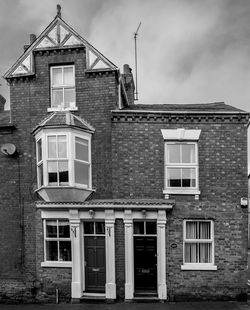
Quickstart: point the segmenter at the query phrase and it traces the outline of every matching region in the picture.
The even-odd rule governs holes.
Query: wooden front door
[[[135,292],[156,292],[157,288],[157,238],[153,236],[148,237],[146,236],[134,236],[134,276]]]
[[[92,222],[87,224],[93,226],[93,231],[87,233],[90,235],[84,236],[84,242],[85,264],[85,290],[89,292],[97,292],[101,293],[105,292],[106,274],[105,246],[104,223],[96,223],[98,224]],[[101,227],[101,231],[98,231],[98,227]]]

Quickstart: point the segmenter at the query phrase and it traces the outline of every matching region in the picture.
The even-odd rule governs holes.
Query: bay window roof
[[[68,111],[56,111],[58,112],[54,112],[47,117],[43,120],[40,123],[33,131],[34,132],[31,133],[36,134],[43,128],[57,128],[72,127],[76,129],[82,130],[86,132],[93,133],[95,130],[87,121],[80,117],[75,115]]]

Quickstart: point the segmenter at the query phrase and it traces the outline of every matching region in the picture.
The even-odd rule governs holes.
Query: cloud
[[[138,82],[140,102],[160,103],[179,102],[196,102],[225,101],[229,104],[248,110],[250,72],[249,58],[250,50],[250,30],[249,26],[250,10],[250,1],[246,0],[144,0],[61,0],[62,18],[113,62],[122,68],[124,63],[128,63],[134,68],[134,44],[133,35],[139,23],[142,22],[138,37]],[[9,30],[2,31],[0,46],[1,50],[0,71],[2,75],[10,67],[23,52],[23,45],[29,42],[29,33],[38,34],[49,24],[56,14],[56,6],[59,0],[20,0],[18,1],[0,1],[0,28]],[[0,91],[6,93],[6,87],[1,87]]]

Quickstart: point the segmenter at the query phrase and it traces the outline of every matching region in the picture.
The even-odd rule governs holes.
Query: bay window
[[[75,186],[85,188],[92,188],[91,175],[91,135],[87,133],[67,130],[57,131],[50,130],[39,134],[36,141],[37,155],[37,165],[38,187],[64,187]]]
[[[218,269],[214,265],[214,225],[213,221],[209,220],[184,220],[183,239],[183,264],[182,269],[208,269],[214,270]]]

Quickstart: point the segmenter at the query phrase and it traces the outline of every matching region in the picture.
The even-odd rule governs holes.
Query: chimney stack
[[[25,44],[24,47],[24,51],[26,51],[30,46],[30,45],[34,44],[33,43],[36,39],[36,35],[34,34],[30,34],[30,44]]]
[[[6,100],[0,93],[0,111],[3,111],[4,109],[5,104]]]
[[[36,35],[34,34],[30,34],[30,45],[33,44],[36,39]]]
[[[124,83],[125,88],[127,95],[129,103],[129,105],[135,104],[134,103],[134,93],[135,89],[133,77],[132,73],[132,69],[130,68],[128,64],[124,64],[123,68],[123,72],[122,76]]]

